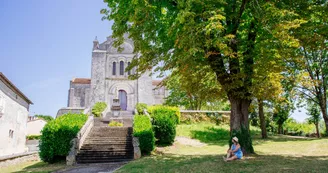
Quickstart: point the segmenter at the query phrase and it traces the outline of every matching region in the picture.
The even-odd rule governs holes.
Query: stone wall
[[[90,84],[76,84],[71,81],[70,84],[69,94],[68,107],[88,107],[89,105],[90,86]]]
[[[22,98],[16,95],[0,81],[0,109],[1,113],[0,122],[0,140],[1,138],[0,147],[0,156],[10,155],[12,154],[25,152],[26,150],[25,144],[26,140],[27,123],[28,111],[28,103]]]
[[[105,100],[105,72],[106,72],[105,68],[106,60],[106,51],[96,50],[92,52],[92,67],[91,76],[90,103],[91,108],[95,103],[100,102],[104,102]]]

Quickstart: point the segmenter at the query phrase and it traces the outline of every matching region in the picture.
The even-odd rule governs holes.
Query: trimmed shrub
[[[40,151],[39,155],[41,159],[45,162],[52,163],[60,159],[64,159],[68,154],[72,145],[71,140],[75,138],[80,129],[85,123],[88,117],[84,114],[79,114],[67,113],[46,124],[43,129],[41,133],[42,133],[40,141]]]
[[[95,117],[100,117],[103,111],[106,109],[107,105],[105,102],[98,102],[93,106],[92,111],[92,115],[93,113]]]
[[[123,127],[123,123],[121,123],[116,121],[112,121],[107,125],[110,127]]]
[[[157,140],[157,144],[162,145],[169,145],[173,144],[176,134],[176,119],[172,119],[170,115],[171,114],[158,113],[154,112],[152,118],[153,116],[153,123],[152,121],[154,131],[155,133],[155,137]]]
[[[150,120],[147,116],[143,115],[135,115],[134,118],[133,134],[134,136],[139,138],[140,148],[142,154],[149,154],[155,147],[155,140],[154,133],[152,127],[151,121]]]
[[[151,106],[147,108],[147,110],[151,117],[155,116],[154,115],[162,114],[167,116],[174,120],[175,123],[178,124],[180,123],[180,119],[181,115],[180,111],[178,107],[173,107],[167,106],[158,105],[154,106]]]
[[[39,140],[41,137],[41,135],[28,135],[26,138],[29,140]]]
[[[147,104],[143,103],[137,103],[136,108],[139,115],[142,115],[143,114],[143,110],[146,109],[147,109]]]

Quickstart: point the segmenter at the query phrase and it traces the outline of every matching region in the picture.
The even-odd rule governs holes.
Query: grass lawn
[[[256,155],[249,155],[242,160],[231,162],[224,162],[221,156],[224,156],[228,146],[229,135],[228,126],[217,126],[213,124],[205,123],[200,124],[182,125],[177,126],[177,136],[183,136],[189,138],[198,140],[202,145],[190,145],[182,143],[178,140],[173,146],[158,148],[153,155],[144,157],[138,160],[132,161],[121,168],[116,172],[324,172],[328,172],[328,139],[312,139],[308,138],[284,136],[285,135],[270,136],[267,140],[260,139],[260,130],[256,128],[251,128],[253,136],[253,144],[255,149]]]
[[[18,164],[13,165],[8,167],[2,168],[1,168],[0,172],[3,173],[13,173],[11,172],[20,173],[49,173],[57,170],[62,169],[67,167],[65,161],[52,164],[44,163],[46,162],[34,161],[29,161],[31,162],[26,162]]]

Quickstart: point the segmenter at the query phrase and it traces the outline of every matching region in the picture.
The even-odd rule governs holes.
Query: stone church
[[[149,76],[150,72],[145,72],[138,80],[129,80],[128,76],[136,72],[136,68],[126,72],[125,67],[129,66],[135,54],[133,54],[134,46],[133,41],[125,36],[125,42],[120,46],[124,48],[124,50],[120,52],[113,45],[114,40],[110,35],[106,41],[100,44],[97,39],[93,41],[92,61],[91,68],[91,78],[75,78],[70,81],[70,85],[68,97],[68,108],[91,108],[96,102],[107,102],[107,108],[110,108],[115,98],[119,98],[121,109],[127,111],[134,111],[136,103],[145,103],[149,105],[158,104],[162,104],[168,93],[165,87],[159,87],[161,80],[153,80],[151,76]]]

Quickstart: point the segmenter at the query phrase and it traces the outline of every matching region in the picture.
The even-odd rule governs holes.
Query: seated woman
[[[238,139],[237,137],[233,137],[232,140],[233,143],[231,147],[228,149],[227,154],[227,158],[224,158],[225,161],[228,161],[240,159],[243,157],[243,154],[241,150],[240,144],[238,143]]]

